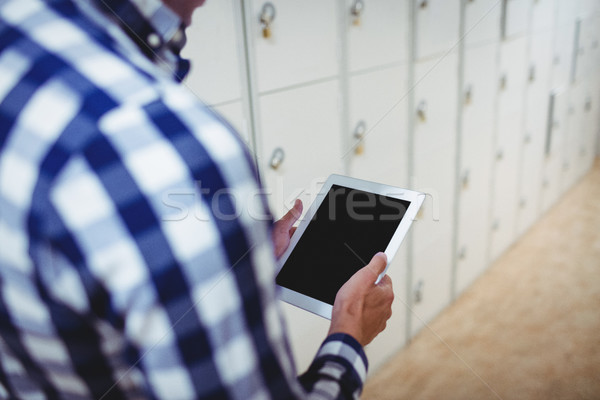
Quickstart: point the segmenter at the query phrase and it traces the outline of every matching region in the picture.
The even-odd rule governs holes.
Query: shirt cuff
[[[326,338],[318,352],[314,360],[323,359],[329,359],[333,357],[343,359],[353,369],[361,383],[364,383],[367,374],[368,366],[368,361],[363,348],[358,341],[351,336],[343,333],[334,333]]]

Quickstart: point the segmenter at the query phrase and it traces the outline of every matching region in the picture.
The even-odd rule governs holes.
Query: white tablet
[[[275,280],[280,289],[280,298],[289,303],[331,320],[333,302],[339,289],[355,272],[366,265],[377,252],[384,251],[387,257],[389,265],[408,231],[424,199],[425,194],[400,188],[338,175],[331,175],[326,182],[292,237],[290,245],[279,261],[279,271]]]

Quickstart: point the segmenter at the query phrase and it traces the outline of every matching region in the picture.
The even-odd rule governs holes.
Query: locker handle
[[[472,85],[468,85],[465,90],[465,100],[464,98],[465,104],[471,104],[473,95],[473,90]]]
[[[507,89],[506,88],[508,79],[506,74],[503,74],[500,79],[500,85],[499,85],[501,90]]]
[[[417,108],[417,115],[422,122],[425,122],[427,118],[427,104],[424,100],[420,102]]]
[[[466,246],[462,246],[457,255],[459,260],[463,260],[466,259],[467,255],[467,250]]]
[[[414,301],[416,304],[420,303],[423,299],[424,282],[423,280],[419,280],[414,290]]]
[[[427,8],[428,6],[428,0],[422,0],[420,4],[420,8],[423,9]]]
[[[354,149],[355,154],[359,155],[364,152],[364,139],[367,132],[367,128],[365,120],[360,120],[357,124],[354,131],[353,136],[357,141],[356,147]]]
[[[527,204],[527,200],[525,198],[521,198],[520,202],[519,203],[519,207],[522,209],[526,208]]]
[[[524,137],[524,143],[526,144],[530,144],[532,139],[532,137],[531,133],[527,133]]]
[[[584,108],[585,111],[588,112],[591,110],[592,106],[592,100],[589,96],[588,98],[587,96]]]
[[[261,10],[261,14],[260,15],[259,20],[262,26],[262,32],[264,38],[269,38],[271,35],[271,25],[275,18],[276,14],[276,10],[274,5],[270,2],[266,2],[263,6]]]
[[[351,13],[354,17],[359,18],[360,18],[364,10],[365,5],[363,0],[355,0],[351,8]]]
[[[535,65],[531,65],[529,69],[529,77],[528,75],[529,82],[534,82],[536,78],[536,69]]]
[[[502,149],[501,149],[497,151],[496,156],[496,160],[499,161],[503,160],[504,156],[504,153]]]
[[[559,127],[558,121],[554,119],[556,93],[551,91],[548,106],[548,115],[546,131],[545,146],[545,155],[549,156],[551,152],[552,142],[553,130]]]
[[[285,158],[285,153],[283,149],[281,147],[277,147],[273,152],[269,165],[273,170],[277,170],[281,165],[283,162]]]
[[[461,181],[463,191],[464,190],[465,190],[469,187],[470,179],[470,171],[468,170],[466,170],[463,174]]]
[[[500,227],[500,223],[499,220],[495,220],[492,225],[492,229],[493,231],[497,231]]]

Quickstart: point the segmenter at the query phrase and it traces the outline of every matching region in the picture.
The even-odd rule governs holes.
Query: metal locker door
[[[339,30],[336,0],[311,0],[297,1],[275,0],[266,1],[253,0],[248,8],[250,13],[247,18],[251,46],[256,68],[257,90],[262,93],[277,89],[337,76],[339,69],[338,59],[339,39]]]
[[[503,0],[504,14],[502,30],[502,38],[511,38],[526,35],[528,26],[532,0]]]
[[[457,47],[459,38],[460,0],[413,0],[415,28],[416,59],[420,60],[447,52]]]
[[[212,105],[242,99],[242,79],[245,69],[245,63],[242,63],[243,55],[239,53],[243,47],[243,40],[238,29],[242,24],[242,18],[236,1],[227,0],[223,1],[209,1],[193,15],[193,22],[186,31],[187,43],[182,52],[183,57],[191,60],[191,71],[185,83],[195,95],[207,104]]]
[[[527,73],[527,37],[522,37],[501,43],[500,52],[500,90],[498,96],[496,148],[493,182],[491,260],[495,260],[515,240],[518,197],[519,162],[523,127],[523,117],[524,95]]]
[[[345,153],[350,162],[349,169],[350,175],[362,179],[375,181],[406,188],[408,184],[408,123],[407,119],[408,105],[408,66],[400,66],[366,73],[354,74],[349,80],[349,119],[350,123],[349,144]],[[406,311],[407,261],[406,257],[407,243],[403,243],[401,249],[388,269],[394,287],[395,297],[392,317],[388,322],[387,327],[367,349],[370,365],[374,367],[380,364],[393,352],[400,349],[406,343]]]
[[[547,130],[549,105],[547,100],[550,92],[551,63],[552,55],[552,37],[545,32],[530,36],[530,49],[528,79],[525,96],[525,125],[522,145],[522,155],[519,188],[519,208],[517,220],[517,235],[523,234],[535,221],[539,215],[539,195],[540,197],[545,142]]]
[[[462,117],[461,127],[458,193],[457,240],[457,259],[454,294],[460,293],[478,277],[488,265],[489,236],[492,170],[495,124],[495,100],[497,93],[497,44],[486,45],[465,49],[463,66],[464,74]]]
[[[557,23],[557,27],[561,29],[564,28],[571,28],[574,23],[577,16],[579,12],[579,4],[581,0],[557,0],[556,6],[557,8],[556,13]]]
[[[344,157],[349,160],[349,171],[352,176],[363,179],[381,182],[387,184],[406,187],[408,183],[408,136],[407,132],[408,94],[408,66],[403,66],[352,76],[349,81],[349,122],[350,130],[347,134],[349,141]]]
[[[453,234],[455,194],[457,106],[457,54],[453,53],[442,58],[420,62],[415,65],[415,109],[412,114],[414,128],[412,181],[411,186],[420,191],[430,194],[423,205],[423,213],[414,225],[411,267],[411,292],[412,314],[410,322],[412,335],[418,331],[451,301],[451,278],[453,259]]]
[[[553,90],[548,97],[549,105],[548,128],[545,143],[545,154],[543,166],[543,171],[541,201],[541,212],[545,212],[558,200],[561,193],[562,179],[562,171],[565,158],[565,135],[568,129],[568,91],[562,90]]]
[[[570,84],[574,59],[575,24],[558,28],[555,35],[552,77],[552,88],[555,89],[565,88]]]
[[[473,45],[496,42],[500,39],[500,22],[502,11],[502,2],[497,0],[472,0],[464,3],[465,11],[464,41],[466,47],[472,47]]]
[[[557,0],[535,0],[532,5],[531,16],[531,27],[530,29],[531,33],[545,32],[549,35],[552,34],[551,30],[553,29],[556,19],[556,4]]]
[[[244,106],[240,100],[212,107],[215,111],[223,116],[236,130],[249,148],[253,150],[253,144],[251,139],[250,124],[244,112]]]
[[[348,48],[348,70],[354,72],[371,68],[407,62],[409,58],[409,45],[410,25],[409,0],[381,0],[377,1],[361,0],[346,0],[346,17]]]
[[[305,211],[309,207],[328,175],[332,173],[341,173],[343,169],[340,139],[340,126],[338,101],[339,83],[336,79],[326,82],[259,96],[259,123],[260,131],[258,137],[258,165],[262,175],[271,208],[277,219],[293,206],[296,197],[303,199]],[[306,370],[319,346],[327,333],[330,323],[322,318],[282,302],[283,312],[288,328],[288,333],[298,371]]]
[[[337,80],[326,82],[260,96],[259,101],[259,119],[260,132],[257,136],[258,164],[268,191],[271,207],[277,217],[281,216],[291,208],[296,197],[300,197],[307,208],[328,176],[333,173],[342,173],[343,169],[338,100],[339,84]]]

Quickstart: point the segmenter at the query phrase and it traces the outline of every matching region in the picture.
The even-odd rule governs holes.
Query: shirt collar
[[[185,27],[180,17],[159,0],[93,0],[97,6],[118,22],[124,31],[138,46],[147,57],[154,61],[166,61],[174,55],[177,59],[177,70],[175,74],[179,80],[183,79],[189,69],[189,63],[178,56],[186,41]]]

